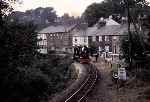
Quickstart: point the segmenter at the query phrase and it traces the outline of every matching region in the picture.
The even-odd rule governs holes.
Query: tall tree
[[[12,96],[13,95],[13,91],[10,89],[16,89],[13,87],[16,87],[14,83],[18,77],[17,76],[19,72],[17,72],[17,67],[22,67],[22,66],[26,67],[30,65],[31,65],[32,62],[35,54],[36,52],[36,44],[37,46],[35,29],[34,25],[30,24],[20,24],[16,22],[8,23],[5,16],[7,16],[4,14],[8,13],[9,10],[11,10],[11,6],[10,8],[8,1],[7,3],[6,0],[1,0],[0,3],[0,43],[0,96],[1,96],[0,100],[1,102],[5,102],[6,100],[11,100],[11,99],[7,99],[11,92]],[[22,83],[20,82],[18,81],[18,83]],[[9,102],[11,101],[6,101]],[[8,93],[6,94],[4,93]],[[9,93],[9,95],[8,94]]]
[[[92,4],[89,6],[87,8],[83,14],[83,16],[86,20],[88,22],[89,26],[91,26],[97,22],[100,17],[108,17],[110,15],[118,14],[122,16],[127,16],[126,3],[126,1],[129,1],[129,6],[132,13],[131,13],[134,19],[135,19],[139,16],[136,16],[140,13],[146,11],[144,12],[149,12],[147,11],[149,7],[149,10],[150,8],[148,5],[148,3],[144,0],[104,0],[104,1],[100,3],[96,3]]]
[[[14,0],[8,0],[6,3],[6,0],[0,0],[0,67],[1,69],[0,70],[4,70],[6,69],[4,68],[8,66],[8,60],[7,51],[5,50],[6,48],[6,42],[5,38],[7,38],[6,33],[7,30],[6,30],[4,18],[6,14],[7,11],[8,13],[11,9],[11,8],[8,3],[10,1],[16,1]],[[0,71],[1,74],[2,71]]]
[[[122,12],[124,9],[122,5],[121,6],[121,1],[123,0],[104,0],[103,2],[99,3],[94,3],[87,7],[87,8],[83,14],[83,16],[87,21],[89,25],[90,26],[91,26],[97,22],[100,17],[108,17],[109,15],[116,14],[122,14]]]
[[[16,11],[12,13],[9,15],[8,14],[8,18],[9,20],[16,19],[20,22],[24,23],[26,22],[30,22],[32,21],[36,26],[37,24],[38,30],[50,25],[54,24],[55,20],[57,17],[55,10],[51,7],[48,7],[44,8],[40,7],[38,8],[37,8],[33,10],[28,10],[25,12]]]

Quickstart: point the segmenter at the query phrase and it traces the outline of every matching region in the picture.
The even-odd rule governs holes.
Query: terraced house
[[[44,29],[39,32],[39,39],[43,39],[39,41],[39,44],[41,53],[46,53],[50,50],[63,51],[72,52],[73,50],[72,51],[73,46],[78,45],[82,45],[91,46],[92,44],[96,44],[96,45],[99,50],[99,52],[106,52],[114,54],[119,54],[120,52],[120,41],[123,36],[128,36],[124,33],[127,32],[127,25],[124,20],[122,24],[120,24],[118,23],[111,18],[111,16],[107,19],[100,18],[100,20],[92,27],[88,27],[86,23],[83,23],[70,26],[59,25],[55,26],[50,26]]]
[[[76,29],[73,29],[77,31],[73,32],[73,45],[85,45],[90,46],[94,43],[98,48],[100,52],[110,52],[115,54],[119,54],[120,52],[120,39],[124,36],[128,36],[124,34],[126,33],[124,32],[127,32],[127,27],[126,23],[120,24],[115,21],[110,17],[107,19],[100,18],[100,20],[92,27],[87,27],[84,23],[84,27],[74,28]],[[80,29],[83,28],[85,29]]]
[[[92,37],[92,40],[90,41],[94,41],[97,42],[99,49],[99,51],[106,52],[111,52],[115,54],[117,53],[118,55],[120,52],[120,42],[122,37],[127,35],[125,35],[125,32],[127,32],[127,27],[126,23],[125,25],[122,25],[116,22],[110,18],[105,20],[106,23],[102,26],[98,26],[98,29],[95,31],[93,33],[94,36],[90,36]],[[99,21],[98,24],[102,22],[104,21]],[[90,40],[90,37],[89,38]]]
[[[39,51],[42,53],[46,53],[50,50],[63,51],[71,52],[72,50],[72,36],[71,31],[74,29],[75,25],[69,26],[62,25],[59,25],[55,26],[50,26],[44,29],[39,32],[38,33],[38,38],[40,39],[38,44],[40,47]]]

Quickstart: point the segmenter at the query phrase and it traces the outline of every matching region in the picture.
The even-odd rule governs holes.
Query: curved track
[[[64,101],[67,102],[82,102],[87,94],[89,93],[94,86],[96,82],[97,78],[97,71],[95,67],[91,64],[88,64],[84,66],[86,67],[88,71],[88,75],[84,82],[82,84],[77,90],[78,91],[76,91],[69,97]]]

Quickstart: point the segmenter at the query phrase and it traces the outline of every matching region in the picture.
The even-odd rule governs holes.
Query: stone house
[[[92,27],[88,27],[86,23],[77,24],[77,25],[66,26],[64,25],[50,26],[42,30],[38,33],[38,38],[43,40],[39,40],[39,44],[40,48],[39,50],[42,52],[46,53],[50,50],[63,51],[73,52],[72,51],[73,46],[78,45],[84,45],[89,46],[94,42],[95,42],[100,52],[110,52],[114,54],[119,54],[120,52],[120,39],[124,36],[128,36],[124,33],[127,32],[127,25],[125,24],[119,24],[109,17],[110,18],[106,19],[101,18],[97,24],[96,24]]]
[[[64,51],[71,52],[72,50],[72,36],[71,31],[74,29],[75,25],[68,26],[62,25],[59,25],[55,26],[50,26],[38,32],[39,38],[41,37],[42,40],[41,40],[39,45],[42,47],[43,45],[44,47],[44,50],[46,50],[45,52],[48,52],[49,50]],[[42,49],[43,49],[43,48],[39,48]],[[42,50],[41,51],[43,52]]]
[[[94,27],[88,27],[88,26],[85,22],[84,24],[80,24],[76,26],[76,27],[72,32],[73,38],[72,42],[73,46],[77,45],[78,46],[82,45],[81,46],[87,45],[85,46],[89,46],[88,39],[88,35],[93,33],[93,31],[94,31],[98,28]]]
[[[128,36],[124,33],[127,31],[127,26],[125,25],[111,25],[107,26],[108,25],[104,26],[99,29],[98,29],[94,32],[94,36],[90,36],[93,37],[93,41],[94,41],[98,42],[99,50],[99,51],[106,52],[111,52],[115,54],[117,53],[118,55],[120,52],[120,44],[121,38],[124,36]]]
[[[116,22],[110,17],[111,18],[105,19],[101,18],[97,24],[92,27],[84,27],[87,29],[78,29],[82,27],[76,28],[74,29],[73,36],[73,42],[72,40],[73,46],[78,45],[83,45],[90,46],[94,41],[96,44],[96,45],[98,48],[100,52],[110,52],[115,54],[120,53],[120,39],[124,36],[128,36],[123,32],[127,32],[127,26],[128,25],[124,24],[123,25]],[[102,25],[101,23],[102,21]]]

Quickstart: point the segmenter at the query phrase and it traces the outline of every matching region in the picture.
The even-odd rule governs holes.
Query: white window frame
[[[109,38],[109,36],[105,36],[105,41],[110,41]]]
[[[114,35],[113,40],[116,40],[117,38],[117,36],[115,36]]]
[[[102,40],[102,36],[99,36],[99,42],[103,41]]]
[[[108,52],[109,52],[109,50],[110,46],[108,45],[105,46],[105,51]]]
[[[99,51],[102,51],[102,47],[100,45],[99,47]]]

